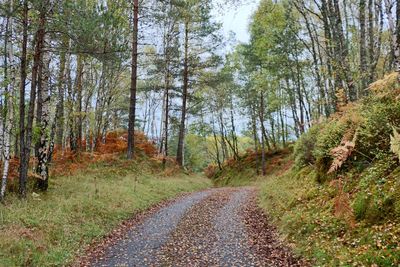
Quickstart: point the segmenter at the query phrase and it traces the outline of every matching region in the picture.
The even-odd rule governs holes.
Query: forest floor
[[[86,255],[77,261],[76,266],[307,266],[307,263],[293,256],[290,249],[282,243],[274,227],[268,223],[267,217],[257,205],[257,190],[252,187],[240,187],[238,188],[220,188],[204,190],[177,198],[172,201],[165,202],[152,209],[138,214],[117,228],[104,239],[88,248]]]

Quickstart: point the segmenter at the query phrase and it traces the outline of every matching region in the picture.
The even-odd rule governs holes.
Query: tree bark
[[[60,61],[58,79],[57,83],[58,93],[58,98],[56,106],[56,116],[57,120],[56,131],[56,139],[55,143],[61,150],[63,145],[64,131],[64,88],[65,80],[66,58],[66,52],[62,51],[60,55]],[[69,50],[69,40],[67,36],[62,39],[62,47]]]
[[[262,152],[261,166],[262,170],[262,175],[265,176],[266,176],[266,155],[265,142],[267,141],[264,134],[265,133],[264,118],[264,97],[263,92],[261,92],[260,99],[260,110],[259,115],[261,127],[262,135],[261,133]]]
[[[184,145],[185,131],[185,127],[187,108],[188,91],[189,83],[189,68],[188,64],[189,56],[189,21],[185,20],[185,27],[184,56],[184,60],[183,81],[182,104],[182,109],[180,126],[179,131],[179,136],[177,152],[177,162],[179,166],[183,166],[184,160],[183,153]]]
[[[367,71],[367,61],[366,56],[367,58],[366,47],[366,32],[365,21],[366,17],[365,16],[366,4],[365,0],[360,0],[359,5],[359,10],[360,30],[360,63],[361,87],[361,91],[365,89],[367,85],[367,81],[366,77]]]
[[[15,68],[14,55],[13,44],[11,40],[13,33],[13,20],[12,16],[7,18],[7,24],[5,40],[5,44],[7,52],[8,53],[4,55],[6,59],[8,54],[10,65],[10,76],[11,80],[6,87],[6,101],[5,99],[6,107],[4,137],[4,147],[3,168],[2,179],[1,183],[0,196],[0,201],[3,201],[5,196],[7,183],[9,172],[11,153],[10,154],[11,142],[11,137],[12,127],[14,120],[14,113],[13,100],[15,93],[15,82],[16,72]],[[13,1],[10,1],[10,12],[12,15],[13,9]]]
[[[19,87],[20,95],[19,107],[20,113],[20,131],[19,135],[20,141],[20,162],[19,189],[19,193],[20,197],[25,198],[26,196],[26,190],[27,174],[25,174],[25,126],[25,90],[27,74],[27,53],[28,31],[28,0],[24,0],[23,7],[23,16],[22,20],[23,28],[23,34],[21,53],[20,79],[20,89]]]
[[[78,116],[76,129],[77,129],[76,137],[77,139],[77,146],[78,150],[82,150],[82,137],[83,125],[82,104],[82,96],[83,98],[82,91],[82,85],[84,66],[83,61],[83,57],[82,55],[78,55],[77,70],[76,86],[77,98],[77,110]]]
[[[49,67],[50,63],[50,59],[47,53],[44,53],[43,58],[42,75],[43,73],[42,82],[41,81],[42,87],[40,93],[40,97],[38,94],[38,99],[41,99],[41,111],[40,134],[38,150],[38,163],[36,171],[42,179],[38,179],[36,185],[39,190],[44,191],[48,190],[48,182],[49,176],[48,169],[48,165],[50,154],[49,138],[48,133],[48,129],[50,118],[50,111],[49,107],[50,97],[50,92],[49,82],[50,72]]]
[[[395,54],[395,64],[396,70],[399,74],[400,75],[400,0],[397,0],[396,3],[396,35]],[[399,82],[400,80],[400,76],[399,77]]]
[[[137,51],[138,45],[138,16],[139,0],[133,0],[133,17],[132,52],[131,75],[130,100],[129,117],[128,140],[127,158],[131,160],[134,156],[135,144],[135,137],[134,139],[135,132],[136,110],[137,73],[137,59],[138,55]]]
[[[46,12],[43,7],[40,13],[39,22],[39,27],[35,37],[36,41],[33,66],[32,69],[32,78],[30,96],[29,108],[27,120],[26,133],[26,137],[24,149],[24,156],[20,163],[20,179],[26,182],[28,173],[29,162],[30,158],[31,146],[33,134],[33,123],[37,89],[39,81],[43,78],[39,74],[39,69],[41,62],[44,43],[45,34],[46,16]]]

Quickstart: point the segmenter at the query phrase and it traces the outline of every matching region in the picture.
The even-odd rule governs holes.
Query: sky
[[[225,37],[229,38],[229,33],[234,32],[236,36],[237,42],[248,42],[250,37],[248,31],[248,27],[250,20],[251,16],[258,6],[259,0],[246,0],[244,4],[236,8],[229,7],[222,11],[220,10],[215,10],[217,19],[223,23],[223,30]],[[225,0],[215,0],[220,3]]]

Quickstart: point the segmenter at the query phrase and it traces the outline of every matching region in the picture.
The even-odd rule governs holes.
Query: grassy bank
[[[310,167],[299,171],[292,171],[280,177],[273,177],[264,181],[261,187],[260,201],[261,205],[268,213],[281,232],[298,253],[312,260],[316,266],[397,266],[400,262],[400,251],[398,237],[400,233],[400,225],[396,219],[384,220],[378,223],[373,223],[363,220],[355,220],[354,225],[350,222],[351,218],[344,216],[349,212],[353,213],[353,207],[346,204],[347,200],[341,202],[336,184],[326,185],[320,185],[315,182],[316,172]],[[342,214],[338,214],[337,210],[342,210]]]
[[[242,155],[241,155],[239,159],[231,159],[223,163],[222,170],[221,170],[215,165],[210,165],[205,171],[206,175],[211,179],[216,186],[237,186],[258,185],[265,180],[265,177],[260,176],[257,174],[261,173],[261,164],[260,160],[261,156],[261,152],[255,153],[253,151],[249,151]],[[292,150],[288,148],[284,149],[271,151],[266,152],[266,173],[272,176],[276,176],[281,174],[287,170],[294,163],[289,155],[291,154]]]
[[[368,95],[356,102],[348,102],[343,92],[338,92],[338,100],[337,111],[328,118],[322,118],[314,123],[294,144],[293,153],[278,150],[267,153],[267,177],[257,176],[256,167],[260,157],[257,153],[248,152],[238,159],[225,162],[221,170],[211,165],[206,169],[206,173],[216,185],[255,185],[260,188],[260,204],[278,227],[283,236],[293,247],[297,253],[307,258],[316,266],[400,266],[400,103],[400,87],[397,73],[393,73],[370,85],[368,89]]]
[[[400,262],[400,160],[400,90],[397,73],[394,73],[370,85],[368,96],[355,103],[339,106],[338,111],[329,118],[315,124],[296,142],[293,155],[294,163],[293,169],[285,175],[270,178],[263,182],[261,194],[261,204],[271,216],[290,242],[294,243],[299,252],[313,260],[317,266],[399,266]]]
[[[155,175],[159,170],[153,172],[149,162],[144,161],[136,165],[124,160],[116,159],[112,161],[96,163],[72,176],[53,177],[48,192],[40,195],[34,194],[30,195],[26,201],[22,201],[12,195],[8,196],[6,204],[0,206],[0,266],[57,266],[69,264],[79,252],[89,243],[107,233],[123,220],[129,218],[133,213],[146,208],[162,200],[173,197],[182,192],[199,190],[210,186],[209,180],[199,175],[188,175],[180,173],[169,176]]]

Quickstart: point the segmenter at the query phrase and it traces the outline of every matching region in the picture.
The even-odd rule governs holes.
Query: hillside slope
[[[400,92],[396,74],[391,74],[369,86],[369,95],[359,102],[341,106],[334,116],[313,126],[295,145],[294,154],[295,165],[291,172],[281,177],[268,180],[262,185],[261,204],[275,220],[290,241],[295,244],[299,251],[314,260],[315,264],[321,266],[352,266],[356,265],[385,266],[397,266],[400,262],[400,245],[398,237],[400,233],[400,172],[397,130],[400,126]]]
[[[317,123],[296,142],[291,158],[294,162],[293,168],[279,176],[273,173],[264,179],[256,178],[247,179],[249,167],[240,167],[245,170],[243,174],[236,168],[236,174],[249,182],[257,181],[261,188],[260,195],[260,204],[272,218],[286,238],[295,248],[297,252],[309,258],[317,266],[398,266],[400,262],[400,166],[399,161],[400,149],[400,88],[397,80],[398,75],[394,73],[372,84],[368,89],[369,95],[356,103],[342,104],[334,115]]]

